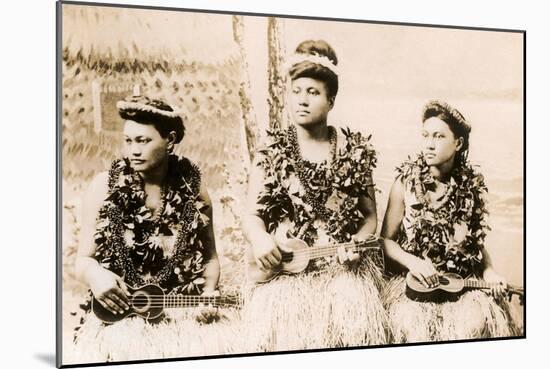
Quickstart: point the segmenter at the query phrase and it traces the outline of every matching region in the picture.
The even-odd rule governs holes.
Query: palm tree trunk
[[[286,120],[284,116],[284,73],[282,65],[283,63],[283,51],[280,40],[281,34],[281,26],[280,21],[273,17],[269,17],[267,34],[268,40],[268,88],[269,118],[270,128],[286,128]]]
[[[234,15],[232,18],[233,22],[233,34],[235,42],[238,44],[240,52],[242,64],[242,80],[239,88],[239,92],[242,116],[243,126],[241,138],[243,146],[247,149],[247,154],[244,159],[248,162],[248,167],[253,158],[257,143],[258,137],[258,128],[252,103],[250,98],[251,90],[250,76],[248,70],[248,62],[246,50],[243,43],[244,29],[244,23],[243,16]]]

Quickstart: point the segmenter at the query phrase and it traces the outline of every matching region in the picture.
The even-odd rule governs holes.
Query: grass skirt
[[[386,315],[379,295],[382,279],[380,271],[367,258],[360,265],[352,270],[345,266],[335,265],[321,272],[303,273],[296,275],[282,275],[271,281],[251,288],[242,313],[245,330],[247,352],[280,351],[387,344]]]
[[[435,303],[411,301],[405,294],[405,281],[403,277],[396,277],[389,282],[384,290],[382,298],[387,310],[389,324],[392,335],[392,341],[396,343],[413,342],[441,341],[480,338],[517,336],[522,333],[520,320],[518,315],[513,313],[510,304],[504,300],[497,300],[481,291],[470,291],[462,294],[456,302]]]
[[[75,363],[90,363],[187,357],[226,354],[242,352],[241,332],[239,327],[240,321],[238,312],[234,310],[222,309],[227,318],[210,324],[200,324],[194,318],[192,312],[174,309],[166,309],[166,318],[158,323],[150,323],[139,317],[131,317],[110,325],[105,325],[91,313],[87,314],[84,322],[78,331],[77,337],[73,345],[64,351],[64,364]]]

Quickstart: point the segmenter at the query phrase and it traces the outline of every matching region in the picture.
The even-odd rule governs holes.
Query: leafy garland
[[[303,159],[298,140],[295,126],[290,126],[288,132],[288,139],[292,149],[292,159],[294,164],[294,168],[301,185],[305,190],[304,200],[312,209],[313,213],[321,219],[326,220],[330,217],[331,211],[325,205],[330,191],[319,191],[318,183],[310,182],[310,178],[314,177],[317,166],[313,165],[309,162]],[[325,160],[327,168],[330,168],[336,157],[337,141],[337,133],[333,126],[328,127],[329,134],[330,152],[328,161]],[[328,175],[322,178],[323,183],[321,188],[325,189],[330,187],[332,180],[332,171],[327,171]]]
[[[164,287],[173,288],[176,293],[201,293],[204,282],[202,275],[205,250],[204,243],[205,230],[209,220],[204,212],[208,205],[200,198],[200,189],[201,177],[199,169],[187,159],[170,155],[164,190],[163,208],[157,219],[145,203],[146,196],[142,177],[134,171],[127,159],[115,160],[112,164],[109,174],[109,194],[100,210],[95,237],[96,249],[95,258],[106,268],[123,277],[127,283],[135,287],[148,283],[156,283]],[[179,228],[171,257],[165,257],[162,245],[162,236],[172,236],[171,225]]]
[[[418,201],[410,210],[411,224],[408,230],[412,236],[408,236],[403,224],[398,240],[404,250],[420,257],[428,257],[438,270],[457,273],[465,277],[472,275],[478,276],[482,273],[483,261],[482,251],[489,226],[484,219],[488,213],[483,195],[488,192],[483,175],[479,173],[467,162],[454,168],[451,174],[452,179],[448,189],[439,204],[429,204],[426,198],[426,191],[435,189],[435,181],[423,156],[419,154],[415,159],[410,159],[402,164],[397,170],[408,190],[410,184],[410,190]],[[457,242],[452,242],[455,231],[454,226],[463,222],[467,228],[464,240]]]
[[[265,173],[264,186],[258,197],[259,213],[264,222],[269,233],[274,233],[282,223],[287,222],[291,224],[287,232],[286,237],[295,237],[301,232],[301,239],[311,246],[318,237],[319,224],[313,221],[318,217],[316,211],[306,198],[307,191],[314,191],[325,200],[324,206],[330,211],[322,226],[330,238],[336,242],[350,241],[352,235],[356,233],[365,216],[358,208],[360,196],[368,196],[369,189],[375,187],[369,179],[376,164],[376,154],[369,141],[371,136],[365,137],[358,132],[352,132],[349,128],[341,129],[345,141],[343,146],[339,149],[331,162],[314,163],[304,160],[299,165],[303,166],[302,180],[298,176],[298,167],[296,161],[296,147],[292,139],[291,127],[286,130],[267,130],[268,143],[263,149],[259,150],[260,158],[258,165],[262,167]]]

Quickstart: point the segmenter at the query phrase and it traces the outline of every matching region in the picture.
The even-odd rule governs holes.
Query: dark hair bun
[[[335,97],[338,91],[338,75],[337,68],[338,60],[334,50],[325,40],[307,40],[298,45],[292,58],[288,71],[291,80],[306,77],[316,79],[325,82],[327,89],[327,94],[331,97]]]
[[[307,54],[319,56],[323,56],[329,59],[335,66],[339,63],[335,52],[333,48],[326,41],[322,40],[307,40],[300,43],[296,48],[295,52],[299,54]]]

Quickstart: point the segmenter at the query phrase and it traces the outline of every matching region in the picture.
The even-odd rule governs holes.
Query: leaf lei
[[[467,162],[454,168],[451,174],[453,180],[440,203],[435,206],[428,203],[425,197],[425,191],[435,185],[435,180],[431,174],[422,154],[413,159],[410,158],[397,169],[398,175],[402,177],[404,183],[410,185],[410,189],[419,201],[410,209],[412,218],[409,231],[412,231],[412,237],[408,237],[403,225],[397,241],[404,250],[420,257],[428,257],[438,270],[457,273],[465,277],[473,275],[481,275],[483,265],[482,260],[482,251],[487,233],[490,228],[484,219],[488,212],[483,196],[487,191],[483,175],[477,172],[472,165]],[[467,231],[465,238],[460,242],[451,242],[455,233],[454,224],[466,223]]]
[[[300,175],[305,178],[298,178],[298,166],[296,162],[296,146],[291,133],[291,127],[286,130],[267,130],[268,142],[263,149],[259,150],[260,158],[258,165],[262,167],[265,173],[264,186],[258,197],[259,213],[264,222],[269,233],[274,233],[282,222],[289,221],[293,224],[287,232],[287,237],[296,237],[305,226],[301,239],[311,246],[318,237],[318,229],[313,220],[320,217],[307,198],[304,182],[318,193],[329,213],[324,222],[323,228],[331,239],[336,242],[350,241],[352,235],[358,231],[359,225],[365,217],[358,208],[359,197],[368,195],[369,188],[375,187],[368,179],[376,165],[376,154],[369,141],[371,136],[365,137],[357,132],[352,132],[349,128],[341,129],[345,144],[339,149],[331,162],[312,163],[303,159],[304,170]]]
[[[288,130],[288,137],[289,143],[292,149],[292,158],[293,166],[302,186],[305,190],[304,197],[304,201],[309,205],[316,216],[326,221],[330,216],[331,212],[325,205],[330,191],[329,190],[333,181],[333,170],[325,170],[325,176],[316,177],[316,173],[319,166],[325,166],[330,169],[335,160],[337,144],[337,133],[334,127],[328,126],[330,147],[329,159],[320,164],[312,163],[303,159],[299,145],[295,126],[290,126]],[[315,176],[317,180],[311,181]]]
[[[157,220],[145,204],[145,195],[143,179],[131,166],[127,159],[115,160],[112,164],[109,174],[109,193],[99,213],[95,237],[96,249],[95,258],[106,268],[122,276],[128,284],[138,287],[146,283],[155,283],[185,293],[200,293],[204,282],[202,277],[204,253],[204,236],[208,219],[204,212],[206,205],[200,197],[200,189],[201,177],[199,169],[187,159],[170,155],[164,193],[164,204]],[[169,257],[164,257],[164,251],[158,242],[160,237],[173,235],[170,225],[178,226],[179,230],[175,241],[173,254]],[[128,230],[133,232],[132,243],[125,236]]]

